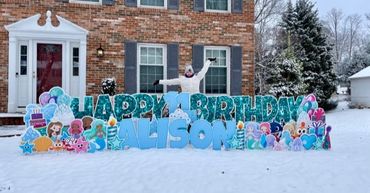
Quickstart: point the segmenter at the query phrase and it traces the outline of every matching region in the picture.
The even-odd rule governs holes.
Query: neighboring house
[[[370,107],[370,66],[369,66],[357,73],[349,77],[351,84],[351,103],[354,105],[359,105],[363,106]]]
[[[175,87],[153,87],[152,83],[155,79],[174,78],[183,72],[186,63],[193,63],[194,70],[198,73],[207,57],[217,57],[218,61],[209,70],[201,86],[201,91],[208,94],[218,94],[241,95],[253,94],[254,66],[254,0],[248,0],[59,0],[23,1],[17,0],[8,0],[0,3],[0,60],[0,112],[22,112],[27,104],[37,102],[38,95],[54,86],[61,86],[72,96],[96,95],[100,93],[100,83],[105,78],[114,77],[117,81],[119,92],[130,93],[142,92],[147,93],[160,93],[179,89]],[[104,51],[104,56],[99,57],[96,50],[101,47]]]

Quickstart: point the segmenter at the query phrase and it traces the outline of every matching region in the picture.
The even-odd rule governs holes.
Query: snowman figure
[[[181,87],[182,92],[191,93],[191,94],[200,92],[199,87],[201,81],[205,76],[209,68],[211,63],[217,59],[215,58],[208,58],[203,67],[199,72],[199,73],[195,74],[193,69],[191,65],[187,64],[185,68],[185,72],[184,76],[180,76],[179,78],[164,80],[157,80],[152,84],[155,86],[159,84],[166,85],[180,85]]]

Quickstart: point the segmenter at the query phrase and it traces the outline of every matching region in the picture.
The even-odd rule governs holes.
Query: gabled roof
[[[39,18],[40,20],[41,14],[37,14],[33,16],[23,19],[15,23],[7,25],[4,27],[10,32],[31,32],[52,33],[73,34],[87,35],[89,31],[85,29],[61,17],[56,15],[57,18],[59,22],[59,26],[53,26],[51,23],[51,12],[47,10],[46,16],[47,14],[47,17],[45,25],[41,26],[38,23]]]
[[[369,66],[365,68],[353,75],[348,78],[350,79],[354,79],[361,78],[370,77],[370,66]]]

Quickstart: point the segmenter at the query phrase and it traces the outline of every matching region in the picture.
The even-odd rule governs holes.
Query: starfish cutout
[[[19,146],[23,151],[24,154],[32,154],[33,152],[33,150],[34,144],[31,144],[27,141],[26,143],[20,146]]]
[[[75,149],[76,153],[85,152],[87,152],[88,148],[88,146],[89,142],[83,140],[83,138],[79,138],[75,144],[71,145],[74,149]]]
[[[118,150],[122,149],[123,145],[125,140],[120,139],[118,136],[115,136],[114,139],[108,142],[112,150]]]
[[[234,136],[226,142],[229,144],[229,148],[232,149],[236,149],[239,145],[239,141],[236,136],[235,134]]]

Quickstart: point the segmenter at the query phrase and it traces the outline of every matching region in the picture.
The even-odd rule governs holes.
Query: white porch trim
[[[16,112],[17,110],[18,85],[16,76],[17,68],[17,60],[18,41],[29,41],[29,63],[31,67],[29,73],[29,79],[28,84],[31,89],[27,92],[32,96],[33,83],[33,78],[35,71],[34,67],[36,58],[35,56],[36,50],[36,44],[39,42],[56,42],[63,45],[63,71],[62,75],[63,87],[69,94],[70,93],[71,77],[71,66],[70,62],[71,56],[70,51],[72,43],[78,43],[80,48],[79,85],[79,97],[82,98],[86,93],[86,63],[87,49],[86,44],[88,32],[87,30],[57,15],[56,16],[59,22],[59,26],[53,26],[51,22],[51,11],[46,12],[47,17],[45,25],[41,26],[37,24],[42,14],[37,14],[9,25],[4,26],[9,33],[8,78],[8,112]],[[33,96],[28,98],[34,98],[29,102],[38,102]]]

